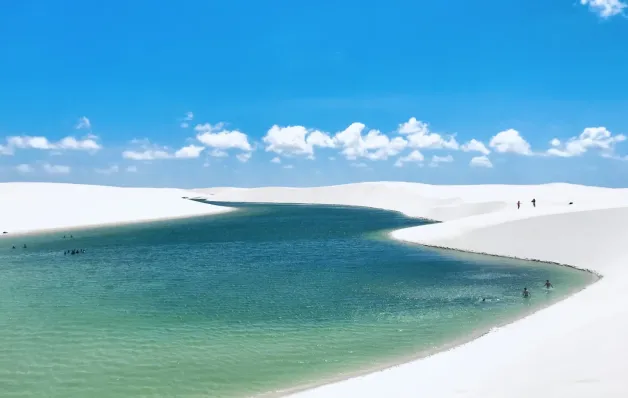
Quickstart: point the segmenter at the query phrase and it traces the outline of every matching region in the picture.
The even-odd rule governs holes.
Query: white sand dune
[[[483,253],[555,262],[590,270],[605,276],[601,280],[568,299],[449,351],[382,371],[338,382],[295,394],[302,398],[335,397],[474,397],[492,398],[541,396],[546,397],[628,397],[628,301],[628,190],[557,184],[530,186],[487,185],[483,186],[434,186],[404,183],[365,183],[340,186],[313,188],[203,189],[194,191],[214,201],[236,201],[318,203],[365,206],[400,211],[408,215],[446,221],[439,224],[411,228],[393,232],[394,237],[406,241]],[[516,210],[517,199],[523,201],[522,210]],[[529,203],[533,197],[538,201],[535,209]]]
[[[41,183],[0,183],[0,233],[5,231],[11,234],[78,227],[104,225],[155,220],[212,214],[231,210],[229,208],[213,206],[182,199],[182,197],[191,195],[187,191],[175,189],[120,188],[114,187],[71,184]]]

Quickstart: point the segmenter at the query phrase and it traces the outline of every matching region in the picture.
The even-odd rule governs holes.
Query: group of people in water
[[[73,249],[69,250],[65,250],[63,254],[66,255],[74,255],[84,253],[86,252],[85,249]],[[23,249],[27,249],[27,245],[25,244],[23,244]],[[68,238],[65,234],[63,237],[63,239],[67,239]],[[16,246],[14,245],[13,244],[12,249],[16,249]],[[73,239],[73,235],[70,235],[69,238],[72,239]]]
[[[533,198],[531,201],[531,202],[534,208],[535,206],[536,208],[536,200]],[[519,210],[521,206],[521,202],[519,201],[517,201],[517,207]]]
[[[524,298],[529,298],[531,295],[530,291],[526,288],[528,287],[524,287],[522,294]],[[545,288],[549,290],[551,288],[553,288],[553,286],[549,280],[545,280],[547,281],[544,283]]]

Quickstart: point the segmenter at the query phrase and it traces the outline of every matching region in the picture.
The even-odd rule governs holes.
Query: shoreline
[[[170,216],[158,217],[147,219],[135,219],[124,221],[118,221],[107,223],[97,223],[91,224],[73,225],[66,227],[57,227],[34,230],[20,231],[13,233],[9,232],[9,233],[0,235],[0,241],[3,239],[9,239],[13,237],[17,237],[39,235],[52,234],[57,232],[68,231],[68,232],[89,229],[95,229],[142,224],[146,224],[176,220],[181,220],[222,215],[237,211],[237,209],[233,208],[224,207],[223,210],[208,213],[190,214],[178,216]]]
[[[393,233],[405,228],[390,231],[385,234],[388,240],[412,246],[418,246],[436,249],[443,251],[451,251],[500,258],[542,263],[570,268],[576,271],[590,274],[593,280],[582,287],[553,302],[504,320],[489,327],[483,327],[473,331],[468,335],[461,337],[437,347],[415,353],[391,362],[367,369],[348,372],[316,382],[312,382],[304,385],[287,388],[279,391],[273,391],[251,396],[251,398],[281,398],[297,396],[301,393],[307,392],[322,387],[354,379],[391,370],[447,352],[453,351],[482,338],[506,326],[514,324],[552,307],[573,297],[601,281],[604,276],[594,271],[577,267],[572,265],[540,260],[505,256],[487,253],[476,252],[432,245],[422,244],[394,237]],[[433,222],[440,223],[440,221],[429,220]],[[413,217],[419,219],[425,218]]]

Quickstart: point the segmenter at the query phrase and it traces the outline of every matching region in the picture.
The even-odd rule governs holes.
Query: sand
[[[231,210],[225,207],[218,207],[183,199],[191,193],[177,189],[123,188],[89,185],[46,183],[0,183],[0,233],[7,232],[4,236],[49,230],[60,230],[72,228],[160,220],[214,214]]]
[[[628,397],[628,361],[623,357],[628,351],[628,258],[625,248],[628,236],[628,190],[557,184],[529,186],[486,185],[482,186],[434,186],[419,184],[385,182],[314,188],[269,188],[247,189],[219,188],[194,190],[200,195],[216,201],[240,201],[358,205],[400,211],[408,215],[439,220],[444,223],[410,228],[393,232],[392,236],[403,241],[504,256],[555,262],[589,270],[603,276],[601,280],[563,301],[454,349],[382,371],[353,378],[294,394],[300,398],[341,397],[479,397],[489,398],[541,396],[546,397]],[[533,197],[538,201],[535,209],[530,202]],[[520,210],[515,206],[518,199],[523,202]]]

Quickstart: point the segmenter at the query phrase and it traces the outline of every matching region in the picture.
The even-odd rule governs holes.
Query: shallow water
[[[316,382],[344,373],[374,368],[397,359],[429,350],[565,297],[593,280],[591,274],[553,265],[460,254],[397,243],[384,238],[384,231],[423,223],[418,220],[379,210],[336,207],[287,205],[241,205],[241,211],[209,217],[110,228],[88,229],[49,234],[0,238],[0,396],[92,397],[221,397],[244,396]],[[524,301],[519,292],[526,285],[532,292],[532,298]],[[64,249],[85,248],[84,254],[64,255]],[[541,288],[547,278],[556,286],[549,294]]]

